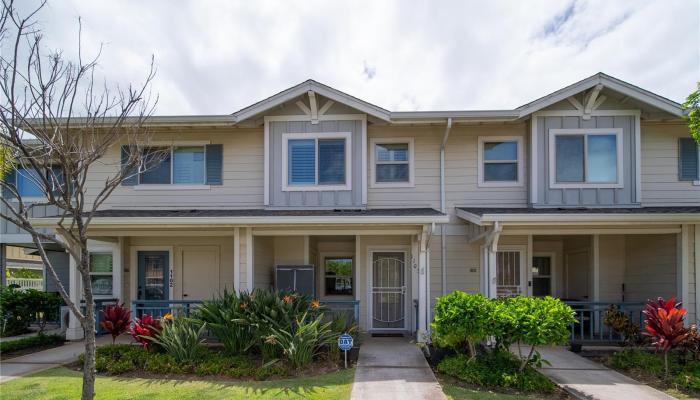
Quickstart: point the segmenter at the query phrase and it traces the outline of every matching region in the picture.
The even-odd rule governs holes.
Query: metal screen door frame
[[[407,247],[397,246],[379,246],[368,248],[368,301],[368,324],[369,330],[378,331],[404,331],[408,329],[410,314],[408,304],[410,286],[408,264],[409,266],[409,252]],[[374,276],[375,266],[374,253],[399,253],[403,255],[403,261],[397,260],[402,263],[403,279],[402,285],[389,287],[379,286],[375,287]],[[399,327],[375,327],[374,308],[374,297],[375,293],[382,293],[399,294],[402,298],[402,325]],[[382,290],[376,292],[376,288],[381,288]]]
[[[519,295],[528,296],[529,294],[529,288],[528,281],[529,277],[528,270],[528,265],[526,255],[527,252],[525,246],[498,246],[498,249],[494,258],[495,265],[489,265],[489,273],[490,293],[492,293],[492,297],[500,297],[498,291],[499,286],[503,287],[510,286],[519,288]],[[519,280],[519,285],[508,285],[504,286],[499,284],[498,267],[498,253],[517,253],[519,271],[516,272]]]

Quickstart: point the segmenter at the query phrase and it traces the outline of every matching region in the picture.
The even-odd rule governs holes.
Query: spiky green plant
[[[184,362],[193,361],[201,351],[203,341],[202,337],[207,325],[195,319],[183,317],[171,319],[163,319],[160,332],[156,336],[144,338],[159,345],[178,362]]]
[[[266,343],[273,345],[278,347],[286,358],[295,368],[299,369],[310,363],[316,355],[320,353],[323,348],[331,344],[336,336],[331,328],[332,322],[323,322],[323,314],[319,315],[313,318],[307,318],[307,313],[305,313],[296,320],[292,329],[283,329],[272,327],[270,335],[266,339]]]

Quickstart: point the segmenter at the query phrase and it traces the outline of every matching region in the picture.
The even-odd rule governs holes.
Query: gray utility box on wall
[[[309,295],[315,298],[315,288],[314,265],[277,265],[275,269],[275,286],[277,290],[292,291]]]

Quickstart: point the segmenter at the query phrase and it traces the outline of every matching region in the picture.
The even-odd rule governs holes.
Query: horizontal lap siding
[[[218,130],[177,132],[171,133],[154,133],[152,141],[165,142],[172,141],[175,145],[179,141],[197,141],[208,140],[213,144],[223,144],[223,185],[210,185],[210,189],[198,190],[140,190],[130,186],[119,186],[104,204],[103,208],[139,208],[164,206],[170,207],[209,208],[221,207],[250,208],[262,207],[263,201],[263,172],[264,158],[262,129],[222,129]],[[93,166],[88,181],[88,201],[91,201],[103,185],[105,180],[115,174],[120,169],[120,159],[119,146],[114,146],[102,159]]]
[[[677,283],[677,254],[676,235],[626,235],[626,301],[644,301],[661,296],[665,297],[678,296]]]
[[[686,124],[676,124],[642,123],[642,205],[647,206],[693,205],[700,205],[700,186],[693,185],[693,181],[680,181],[678,174],[679,137],[689,137],[689,132]]]

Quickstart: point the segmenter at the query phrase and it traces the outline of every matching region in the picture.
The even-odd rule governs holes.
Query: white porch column
[[[73,257],[69,256],[69,293],[71,301],[80,309],[82,286],[79,271],[78,273],[76,263]],[[79,321],[73,312],[69,312],[69,320],[68,327],[66,331],[66,340],[81,340],[84,336],[84,331]]]
[[[419,250],[418,255],[418,274],[419,280],[418,285],[419,303],[418,324],[417,341],[424,342],[428,339],[428,317],[430,304],[429,303],[429,292],[427,276],[428,272],[428,256],[427,245],[428,233],[426,228],[424,228],[418,239],[418,246]]]
[[[593,240],[592,245],[592,280],[593,288],[592,292],[593,296],[593,301],[596,302],[600,301],[600,238],[598,234],[594,234],[592,240]]]
[[[677,236],[678,262],[677,275],[677,285],[678,283],[677,293],[680,300],[686,307],[690,304],[689,291],[690,263],[690,250],[689,246],[690,238],[690,225],[684,223],[681,227],[681,231]],[[689,321],[689,318],[685,318],[685,323],[687,325],[696,321]]]
[[[247,227],[246,230],[246,278],[247,290],[249,293],[252,292],[254,285],[254,253],[253,242],[252,227]]]
[[[240,280],[240,228],[235,226],[234,231],[234,289],[237,293],[241,291]]]
[[[695,283],[695,314],[692,320],[696,321],[700,320],[700,224],[694,224],[694,261]]]

